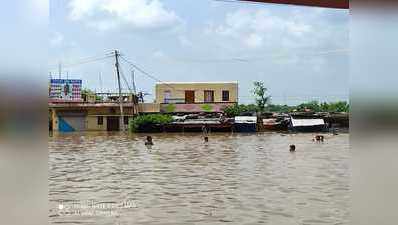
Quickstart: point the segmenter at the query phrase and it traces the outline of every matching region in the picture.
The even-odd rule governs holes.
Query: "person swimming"
[[[296,146],[294,145],[290,145],[290,150],[289,148],[290,152],[295,152],[296,148]]]
[[[147,136],[146,139],[145,145],[147,146],[151,146],[154,145],[153,141],[151,136]]]
[[[322,135],[316,135],[315,138],[316,141],[319,142],[324,142],[324,136]]]

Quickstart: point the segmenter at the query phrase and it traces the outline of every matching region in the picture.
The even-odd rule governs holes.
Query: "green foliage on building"
[[[211,112],[213,110],[213,106],[208,104],[205,104],[201,106],[202,110],[204,110],[206,112]]]
[[[136,132],[140,130],[140,127],[144,126],[159,125],[164,125],[172,122],[174,120],[173,119],[171,115],[161,114],[150,114],[146,115],[141,115],[129,120],[129,131],[134,132]]]
[[[175,111],[176,107],[174,104],[168,104],[165,109],[167,113],[171,113]]]

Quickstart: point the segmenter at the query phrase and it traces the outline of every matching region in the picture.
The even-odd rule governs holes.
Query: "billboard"
[[[81,95],[82,81],[83,80],[73,79],[52,79],[50,80],[49,95],[49,99],[52,101],[82,101]]]

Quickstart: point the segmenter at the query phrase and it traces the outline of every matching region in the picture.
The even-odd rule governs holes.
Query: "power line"
[[[80,65],[84,64],[98,61],[113,57],[112,55],[105,55],[107,56],[95,57],[90,57],[79,60],[77,62],[66,64],[62,64],[62,67],[71,67]],[[59,68],[59,64],[58,63],[57,68]],[[51,68],[55,69],[55,66]]]
[[[122,59],[132,67],[134,68],[143,74],[156,81],[160,83],[162,83],[171,88],[175,90],[176,89],[172,86],[166,83],[154,76],[150,74],[144,70],[140,67],[128,60],[125,57],[121,56],[119,57]]]
[[[129,84],[128,83],[128,82],[125,76],[124,77],[124,73],[122,67],[120,67],[120,74],[121,74],[124,81],[127,87],[131,94],[132,92],[132,90]]]

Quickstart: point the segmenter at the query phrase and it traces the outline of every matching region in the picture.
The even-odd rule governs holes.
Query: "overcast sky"
[[[242,104],[254,101],[251,92],[253,81],[263,81],[268,88],[274,103],[296,104],[303,101],[314,100],[328,101],[347,100],[349,95],[349,56],[348,52],[349,42],[349,10],[342,10],[267,4],[257,4],[207,0],[54,0],[50,3],[50,67],[54,78],[58,77],[57,62],[64,64],[62,77],[83,79],[84,86],[97,91],[115,91],[117,87],[114,70],[114,59],[110,58],[83,64],[78,63],[104,56],[113,49],[118,49],[124,57],[140,66],[146,71],[163,81],[239,81],[239,97]],[[156,81],[136,71],[136,84],[138,89],[153,94]],[[127,81],[131,84],[131,68],[122,60],[122,70]],[[147,98],[148,102],[153,99],[153,95]],[[123,87],[127,90],[127,85],[123,81]]]

